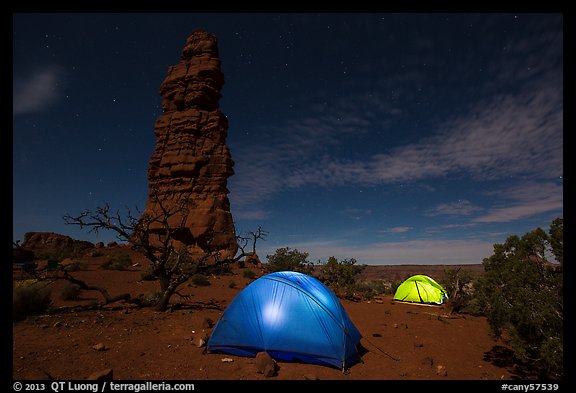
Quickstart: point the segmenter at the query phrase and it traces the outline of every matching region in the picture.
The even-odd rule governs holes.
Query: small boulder
[[[214,325],[214,323],[212,319],[207,317],[203,319],[201,327],[203,328],[201,329],[209,329],[213,327]]]
[[[442,365],[438,365],[436,374],[440,376],[446,376],[448,375],[447,371],[446,366]]]
[[[108,349],[103,343],[99,343],[95,345],[92,348],[97,351],[104,351]]]
[[[265,352],[259,352],[256,356],[255,361],[257,372],[262,374],[266,377],[271,377],[276,376],[279,368],[276,362],[270,355]]]
[[[205,338],[198,338],[196,341],[196,347],[201,348],[205,346],[206,344],[206,342]]]
[[[108,368],[103,370],[92,373],[87,379],[89,380],[102,381],[112,381],[113,379],[113,369]]]
[[[434,361],[432,357],[426,356],[428,357],[423,358],[421,362],[422,365],[424,365],[432,367],[434,363]]]

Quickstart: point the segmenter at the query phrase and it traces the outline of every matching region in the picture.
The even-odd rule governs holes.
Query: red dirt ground
[[[60,298],[61,289],[68,283],[59,279],[52,284],[53,305],[50,313],[13,323],[13,380],[24,380],[53,378],[57,380],[85,380],[94,372],[112,368],[114,380],[298,380],[310,379],[329,380],[508,380],[514,377],[505,355],[509,352],[504,344],[489,337],[486,318],[467,315],[447,315],[443,306],[421,306],[394,302],[389,295],[371,301],[353,302],[342,299],[342,304],[363,336],[361,343],[364,349],[361,362],[352,366],[346,375],[340,370],[325,366],[280,362],[277,376],[267,378],[256,372],[254,359],[207,352],[196,346],[199,338],[209,335],[211,329],[206,327],[206,318],[216,322],[231,300],[253,280],[242,277],[245,269],[233,268],[233,274],[210,278],[210,286],[185,285],[180,292],[190,298],[173,297],[172,303],[180,306],[163,313],[118,302],[97,310],[71,310],[76,306],[104,300],[97,291],[83,291],[79,301],[65,301]],[[141,281],[141,272],[148,264],[136,254],[131,254],[133,263],[141,263],[124,271],[103,270],[98,267],[108,256],[84,257],[88,269],[71,273],[91,285],[103,286],[113,296],[128,292],[134,296],[157,290],[157,281]],[[405,276],[410,267],[386,267],[368,267],[366,277],[398,275]],[[130,251],[121,246],[113,249],[106,249],[106,254]],[[99,351],[93,348],[102,343],[106,349]],[[250,266],[259,276],[266,273]],[[222,362],[223,358],[231,358],[232,362]],[[418,271],[427,275],[432,271]]]

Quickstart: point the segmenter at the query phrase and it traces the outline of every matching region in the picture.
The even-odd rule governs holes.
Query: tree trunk
[[[188,274],[183,274],[176,278],[172,278],[165,277],[166,282],[161,281],[161,290],[162,294],[160,298],[154,307],[155,311],[166,311],[169,305],[170,300],[172,296],[176,291],[178,287],[189,279],[190,275]],[[163,285],[166,284],[166,286]]]
[[[164,268],[160,269],[155,273],[159,276],[158,277],[161,291],[164,293],[169,289],[170,285],[170,278],[166,272]]]
[[[163,292],[160,298],[154,307],[154,310],[164,312],[162,311],[166,311],[169,305],[170,299],[174,293],[174,290],[170,287],[163,291]]]

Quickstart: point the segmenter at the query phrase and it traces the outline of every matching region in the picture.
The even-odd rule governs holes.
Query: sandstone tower
[[[227,117],[218,109],[224,80],[220,67],[217,39],[214,35],[196,29],[187,39],[179,62],[168,69],[167,75],[160,87],[163,113],[157,120],[155,125],[156,147],[150,161],[148,172],[149,194],[144,213],[158,212],[158,198],[164,207],[175,207],[184,196],[188,202],[184,225],[177,235],[178,247],[186,247],[192,254],[199,255],[208,250],[219,251],[223,258],[232,258],[237,250],[236,237],[228,197],[227,180],[233,173],[233,161],[225,141],[228,128]],[[181,218],[175,217],[173,223],[175,228],[180,227]],[[162,230],[160,225],[150,231]]]

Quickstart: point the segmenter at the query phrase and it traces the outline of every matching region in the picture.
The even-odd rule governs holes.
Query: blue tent
[[[207,350],[217,352],[223,352],[239,356],[253,357],[259,352],[265,351],[274,359],[336,366],[344,370],[359,359],[357,346],[362,336],[352,322],[336,296],[329,288],[313,277],[298,272],[284,271],[266,275],[256,280],[240,292],[224,312],[214,328],[207,344]]]

